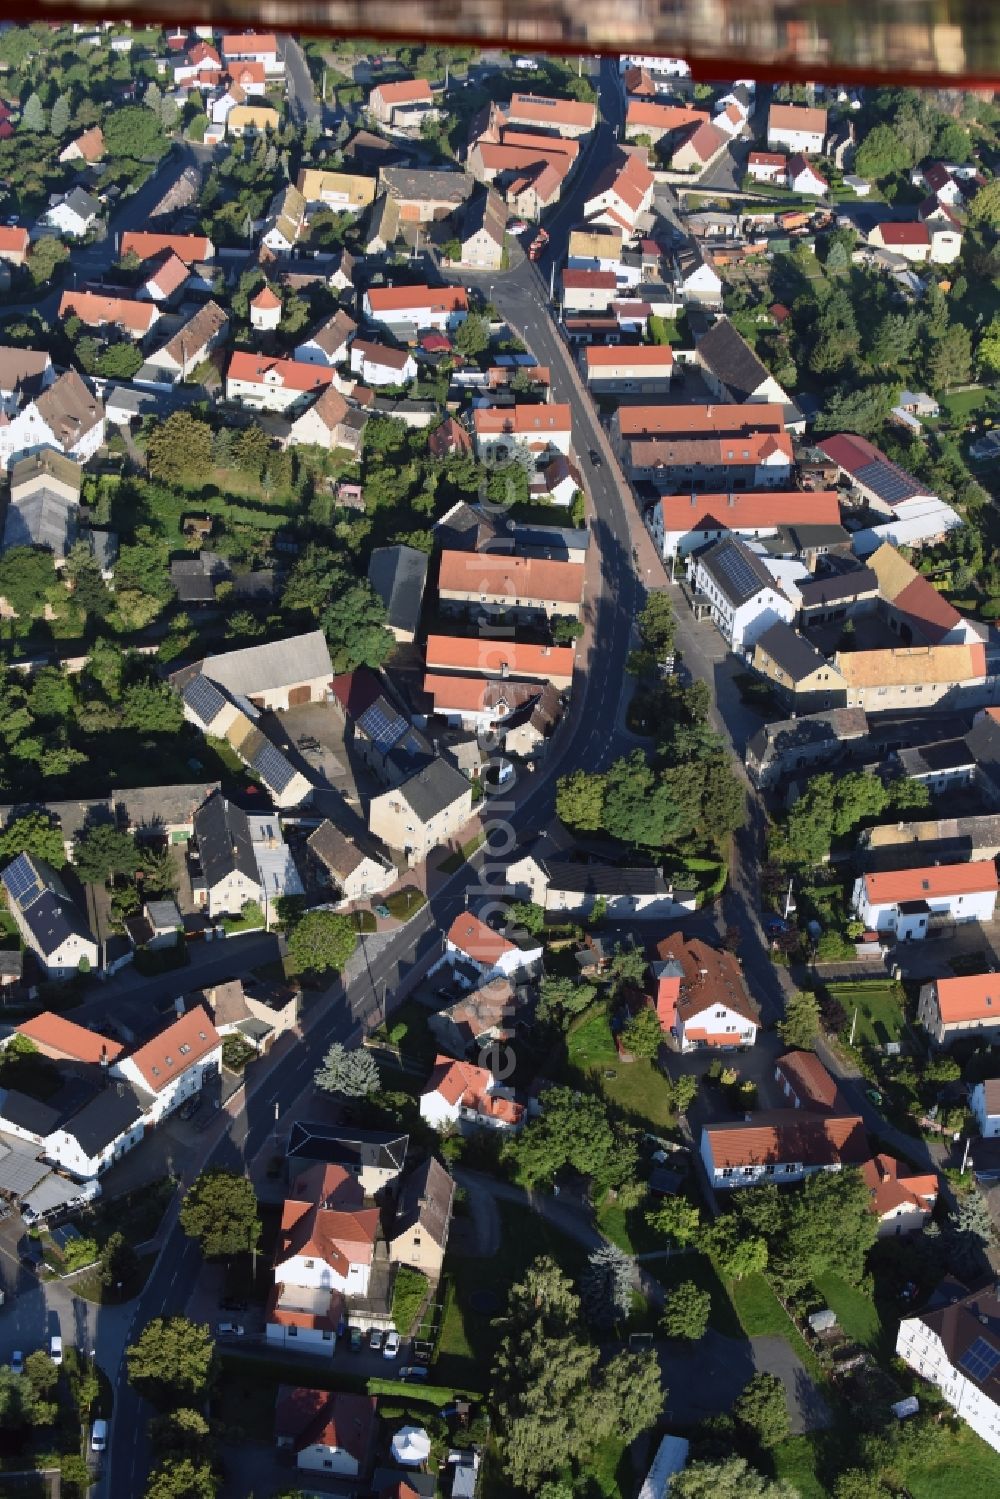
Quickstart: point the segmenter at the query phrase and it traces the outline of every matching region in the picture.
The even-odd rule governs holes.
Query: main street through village
[[[256,1072],[253,1090],[230,1111],[223,1110],[186,1161],[185,1182],[209,1165],[245,1169],[281,1135],[331,1041],[356,1039],[364,1023],[376,1023],[421,978],[441,949],[441,935],[463,907],[496,894],[492,865],[502,870],[513,847],[545,828],[553,816],[556,779],[572,769],[598,770],[638,743],[624,727],[628,682],[624,664],[632,646],[634,621],[648,590],[670,584],[549,308],[550,268],[560,263],[583,196],[613,151],[623,110],[615,62],[604,59],[599,72],[602,117],[570,193],[547,222],[551,243],[537,265],[517,256],[509,272],[460,278],[483,293],[551,375],[553,396],[571,406],[575,447],[586,475],[594,543],[588,579],[588,612],[571,701],[542,768],[524,776],[495,803],[486,803],[484,822],[491,835],[478,855],[430,893],[427,906],[394,936],[369,941],[347,975],[311,1003],[304,1037]],[[125,1377],[124,1349],[152,1318],[184,1312],[200,1271],[200,1250],[180,1231],[176,1200],[161,1230],[159,1254],[142,1294],[125,1315],[98,1315],[87,1328],[115,1391],[112,1437],[99,1491],[111,1499],[141,1494],[149,1465],[148,1410]],[[739,931],[741,961],[767,1022],[780,1018],[791,980],[770,958],[759,921],[759,866],[766,824],[763,805],[748,786],[748,823],[734,841],[729,886],[714,921]],[[750,723],[711,627],[696,624],[675,588],[678,653],[692,678],[706,681],[713,691],[713,719],[740,759]],[[203,960],[233,972],[260,960],[238,941]],[[857,1080],[842,1083],[849,1100],[886,1139],[894,1134],[874,1112]],[[823,1061],[842,1079],[843,1066],[822,1048]],[[587,460],[591,449],[604,459],[598,467]],[[112,984],[103,1002],[114,1004]],[[312,117],[306,98],[301,118]],[[492,877],[481,885],[484,865]]]

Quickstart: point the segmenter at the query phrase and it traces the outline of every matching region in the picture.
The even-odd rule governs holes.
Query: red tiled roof
[[[367,292],[368,302],[373,315],[393,311],[408,310],[412,308],[435,313],[468,311],[468,296],[466,290],[460,287],[432,288],[426,285],[402,287],[374,287]]]
[[[617,287],[617,279],[615,273],[610,271],[571,269],[564,269],[562,276],[563,289],[583,289],[608,290],[615,291]]]
[[[908,1170],[896,1159],[884,1154],[880,1154],[862,1165],[861,1171],[870,1195],[869,1208],[880,1218],[906,1205],[928,1212],[932,1210],[938,1196],[939,1184],[936,1174],[908,1174]]]
[[[886,222],[879,227],[883,244],[889,247],[895,245],[928,245],[930,241],[930,233],[926,224],[918,222]]]
[[[259,292],[252,299],[249,305],[266,310],[271,310],[281,307],[281,300],[266,282]]]
[[[690,147],[701,161],[706,162],[730,140],[728,134],[708,121],[695,127],[688,133],[681,146]]]
[[[583,564],[551,560],[547,558],[445,551],[440,556],[439,593],[468,593],[521,600],[543,600],[578,605],[582,597],[585,571]]]
[[[153,304],[132,299],[107,296],[85,291],[64,291],[60,300],[59,314],[61,318],[73,313],[84,323],[89,325],[112,324],[123,327],[132,332],[145,334],[159,317],[159,311]]]
[[[567,157],[571,162],[577,158],[580,148],[579,141],[575,139],[540,135],[527,130],[521,131],[504,127],[501,133],[502,144],[506,147],[522,147],[546,157]]]
[[[507,115],[510,120],[530,120],[533,124],[558,126],[564,125],[587,130],[593,129],[596,119],[596,109],[593,104],[522,93],[513,93]]]
[[[47,1053],[57,1053],[66,1059],[89,1063],[98,1063],[105,1059],[109,1062],[114,1061],[124,1050],[122,1045],[50,1011],[45,1011],[17,1026],[17,1033],[30,1040]]]
[[[901,902],[925,900],[930,896],[939,898],[993,891],[999,889],[996,865],[992,859],[981,859],[959,864],[941,865],[872,873],[864,875],[864,890],[870,904],[895,904]]]
[[[715,1169],[782,1163],[815,1166],[862,1163],[868,1157],[868,1144],[861,1116],[837,1116],[813,1113],[802,1109],[784,1110],[754,1114],[748,1122],[706,1127]]]
[[[489,436],[507,433],[527,437],[549,433],[565,433],[571,431],[571,412],[568,403],[549,403],[540,404],[517,403],[512,407],[492,407],[476,408],[473,414],[475,431],[478,436]]]
[[[697,938],[689,939],[679,934],[660,942],[656,950],[660,961],[673,961],[682,967],[677,1014],[687,1027],[688,1021],[718,1006],[722,1006],[757,1026],[760,1022],[759,1009],[748,993],[740,964],[733,954],[711,946]]]
[[[352,1264],[371,1266],[380,1217],[378,1208],[341,1209],[320,1207],[317,1203],[286,1199],[283,1205],[280,1230],[275,1251],[276,1273],[280,1279],[280,1267],[293,1257],[302,1256],[319,1259],[334,1269],[341,1279],[346,1279]]]
[[[484,638],[429,635],[426,644],[426,661],[429,669],[469,671],[500,677],[505,668],[511,676],[537,676],[542,679],[572,677],[575,651],[574,647],[543,646]]]
[[[827,110],[820,108],[775,103],[770,106],[768,120],[769,129],[800,131],[825,134],[827,126]]]
[[[469,912],[462,912],[453,922],[447,933],[447,941],[480,963],[494,966],[505,954],[518,951],[516,945]]]
[[[439,1054],[436,1058],[434,1068],[424,1089],[424,1094],[437,1093],[451,1106],[459,1105],[471,1109],[484,1116],[510,1124],[517,1124],[523,1119],[525,1111],[522,1105],[512,1100],[494,1095],[489,1091],[493,1075],[486,1069]]]
[[[937,1002],[942,1021],[945,1025],[962,1023],[982,1019],[1000,1019],[1000,976],[992,972],[951,978],[940,978],[935,981]]]
[[[823,1111],[833,1111],[843,1106],[837,1083],[815,1053],[799,1050],[790,1052],[779,1058],[776,1066],[777,1070],[788,1083],[800,1104]]]
[[[787,432],[775,433],[749,433],[738,437],[642,438],[631,441],[630,462],[639,467],[712,467],[761,463],[779,452],[791,466],[793,459],[791,439]]]
[[[335,371],[328,366],[312,365],[289,359],[270,358],[250,352],[237,350],[232,354],[226,378],[259,384],[271,383],[265,377],[272,372],[278,377],[275,383],[285,388],[305,392],[318,390],[327,386],[333,381]]]
[[[211,241],[205,236],[181,234],[168,234],[139,231],[127,231],[121,236],[120,253],[123,258],[131,251],[143,262],[165,249],[170,249],[187,264],[209,259],[211,251]]]
[[[585,357],[588,367],[605,368],[621,365],[644,366],[653,368],[670,367],[674,363],[670,345],[614,346],[592,345],[586,348]]]
[[[665,131],[669,131],[708,122],[710,117],[707,111],[692,109],[686,106],[634,99],[629,102],[626,119],[626,126],[648,126]]]
[[[221,1040],[204,1007],[195,1006],[144,1045],[131,1053],[129,1059],[139,1071],[147,1087],[155,1094],[202,1058],[221,1045]]]
[[[222,36],[221,44],[222,54],[228,57],[240,55],[245,52],[278,54],[276,38],[273,34],[261,34],[247,33]]]
[[[5,252],[26,253],[29,247],[30,239],[29,231],[22,227],[10,227],[2,226],[0,230],[0,251]]]
[[[188,266],[172,251],[168,249],[157,256],[146,272],[146,280],[157,287],[163,296],[169,296],[186,282],[190,274]]]
[[[361,1465],[367,1456],[377,1404],[376,1397],[342,1392],[334,1392],[282,1385],[279,1389],[275,1415],[275,1436],[291,1441],[296,1452],[315,1445],[346,1451]]]
[[[96,125],[75,139],[73,143],[87,162],[92,163],[97,161],[103,156],[105,147],[103,133],[100,127]]]
[[[780,525],[835,525],[840,523],[839,497],[836,491],[753,491],[746,493],[697,494],[693,497],[686,494],[664,496],[659,503],[664,531],[684,533],[703,529],[754,530],[772,529]]]
[[[759,151],[750,151],[748,158],[748,165],[773,166],[783,168],[787,167],[787,157],[782,153]]]
[[[748,404],[717,403],[688,405],[663,403],[620,407],[616,415],[622,439],[644,436],[686,436],[711,435],[736,437],[751,433],[768,431],[778,433],[784,431],[784,414],[782,406],[776,403]],[[625,352],[638,353],[638,348]]]
[[[380,83],[373,88],[370,98],[378,94],[385,105],[392,106],[410,103],[431,103],[433,96],[429,82],[424,79],[413,79],[387,83]]]

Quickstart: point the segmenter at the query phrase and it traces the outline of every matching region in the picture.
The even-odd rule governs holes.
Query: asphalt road
[[[294,38],[286,35],[279,38],[279,47],[285,62],[287,95],[290,115],[295,123],[303,125],[310,123],[319,124],[321,119],[321,109],[315,95],[314,87],[303,50]]]

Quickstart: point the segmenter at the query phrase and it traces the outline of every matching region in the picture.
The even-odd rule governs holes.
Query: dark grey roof
[[[907,777],[937,774],[969,766],[974,763],[974,756],[964,738],[957,737],[952,739],[899,750],[897,754],[898,761]]]
[[[419,1225],[442,1250],[447,1241],[455,1189],[454,1180],[442,1164],[432,1156],[407,1176],[401,1184],[393,1233],[393,1239]]]
[[[77,536],[77,505],[47,487],[38,487],[22,500],[9,504],[5,519],[3,542],[4,551],[17,547],[38,546],[48,548],[58,558],[64,558]]]
[[[639,867],[627,868],[606,865],[544,860],[542,866],[551,888],[599,896],[604,895],[667,896],[667,887],[660,869]]]
[[[879,591],[878,577],[870,567],[860,567],[843,573],[826,575],[797,585],[803,608],[821,607]]]
[[[364,1147],[374,1147],[377,1153],[377,1164],[382,1169],[402,1171],[408,1145],[408,1135],[327,1124],[296,1121],[292,1126],[288,1141],[287,1154],[290,1165],[294,1161],[321,1161],[326,1163],[357,1166],[364,1162]]]
[[[135,1092],[126,1081],[109,1079],[108,1084],[61,1127],[74,1139],[88,1156],[96,1155],[133,1127],[143,1115],[144,1110]]]
[[[778,527],[779,534],[787,536],[797,553],[823,547],[848,546],[850,542],[850,533],[840,524],[822,525],[796,524],[791,526],[786,524]]]
[[[0,976],[7,978],[20,978],[23,970],[23,952],[19,949],[0,949]]]
[[[497,245],[503,246],[508,213],[506,205],[495,190],[486,186],[482,192],[474,194],[468,201],[463,219],[463,238],[468,238],[484,228]]]
[[[30,1133],[43,1138],[51,1133],[58,1125],[60,1118],[60,1110],[18,1091],[9,1089],[0,1094],[0,1126],[7,1122]]]
[[[477,508],[463,501],[458,504],[435,524],[435,542],[443,550],[478,551],[498,534],[498,527],[489,517]]]
[[[368,581],[385,606],[388,624],[392,628],[415,634],[418,627],[428,567],[428,558],[425,553],[407,545],[395,545],[375,549],[371,556],[368,572]]]
[[[198,556],[175,559],[170,565],[170,576],[180,602],[214,602],[216,584],[231,577],[231,571],[226,561],[217,554],[209,551],[201,551]]]
[[[384,167],[379,169],[379,179],[391,196],[397,199],[446,201],[456,206],[466,201],[476,186],[474,179],[465,172],[415,169],[407,167]]]
[[[972,727],[966,737],[968,746],[974,757],[979,771],[1000,787],[1000,723],[984,715]]]
[[[699,359],[724,385],[734,401],[745,402],[768,377],[769,373],[748,344],[726,317],[720,317],[696,344],[696,351]]]
[[[214,682],[200,671],[196,671],[183,686],[181,696],[186,706],[197,718],[203,728],[207,728],[214,720],[227,702],[226,696]]]
[[[804,680],[816,670],[828,665],[825,657],[799,633],[783,620],[771,626],[758,637],[757,646],[775,661],[779,667],[795,681]]]
[[[260,880],[246,813],[217,792],[194,815],[194,832],[205,880],[209,888],[213,888],[234,871],[239,871],[256,885]]]
[[[75,935],[92,942],[93,938],[81,913],[73,903],[56,871],[45,860],[22,853],[9,864],[0,877],[11,904],[16,905],[42,955],[46,957],[57,950],[69,937]]]
[[[469,791],[469,782],[463,774],[443,759],[437,759],[399,786],[398,791],[421,821],[426,823],[434,816],[453,804],[461,796]]]
[[[704,550],[699,556],[699,563],[712,578],[731,605],[736,609],[753,598],[764,589],[777,590],[778,586],[762,562],[738,537],[727,535]]]
[[[68,207],[82,218],[90,218],[100,214],[102,206],[99,200],[86,192],[81,187],[74,187],[66,196],[64,200]]]
[[[92,555],[103,570],[110,570],[117,560],[119,552],[119,540],[116,532],[100,529],[91,529],[85,533],[85,538],[89,543]]]
[[[761,761],[806,748],[839,743],[864,736],[868,730],[866,714],[859,708],[839,708],[794,719],[780,721],[762,726],[748,742],[748,751]]]
[[[570,551],[585,551],[589,548],[591,536],[589,527],[576,528],[531,524],[515,524],[509,534],[517,551],[522,553],[540,555],[558,560],[564,559]]]

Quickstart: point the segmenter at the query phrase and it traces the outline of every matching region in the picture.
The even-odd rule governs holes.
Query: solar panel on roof
[[[213,720],[226,702],[216,685],[203,675],[199,674],[184,688],[183,695],[184,700],[194,713],[206,724]]]
[[[734,547],[728,547],[713,559],[713,566],[726,580],[734,592],[741,598],[751,597],[761,586],[760,580],[749,559]]]
[[[406,719],[384,706],[382,701],[376,701],[358,719],[359,726],[372,741],[376,749],[381,753],[387,752],[406,732],[409,726]]]
[[[872,490],[887,503],[892,504],[903,500],[916,493],[917,487],[910,476],[882,460],[875,460],[859,469],[854,476],[857,480]]]
[[[1000,1363],[1000,1351],[980,1336],[976,1339],[959,1359],[959,1366],[974,1379],[981,1383],[985,1382]]]
[[[5,871],[4,880],[11,898],[22,908],[31,903],[39,894],[40,888],[35,871],[27,855],[21,853]]]
[[[272,790],[280,793],[289,785],[295,773],[289,762],[274,745],[267,742],[261,746],[252,761],[252,768],[257,771]]]

